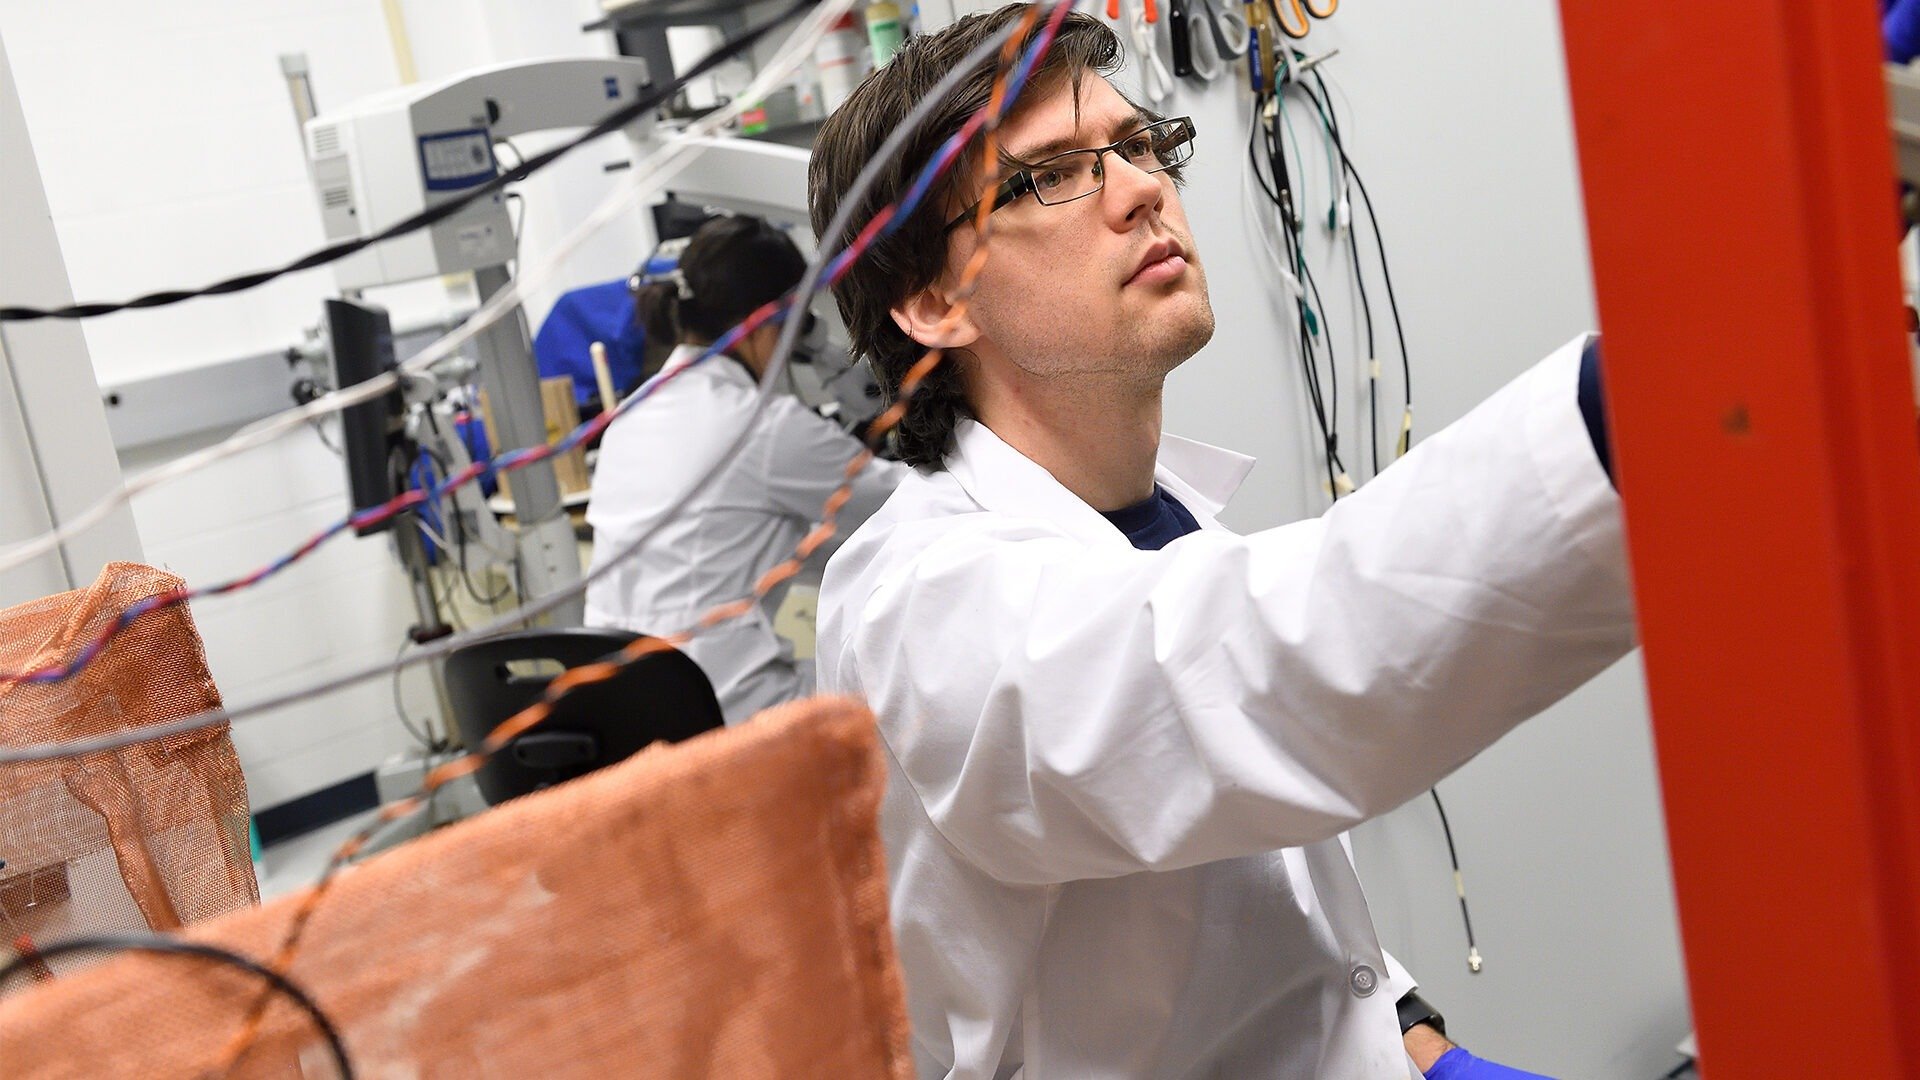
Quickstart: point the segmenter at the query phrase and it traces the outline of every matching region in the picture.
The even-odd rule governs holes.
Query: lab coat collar
[[[955,426],[955,449],[945,466],[965,491],[984,508],[999,513],[1047,520],[1090,543],[1127,543],[1125,536],[1103,516],[1059,483],[1048,471],[1001,440],[985,425],[969,418]],[[1156,468],[1156,480],[1195,515],[1202,527],[1217,527],[1213,519],[1240,486],[1255,462],[1251,457],[1163,433]]]
[[[724,354],[719,354],[697,365],[693,372],[705,372],[711,377],[749,387],[757,386],[756,381],[744,364]],[[662,371],[669,371],[682,364],[691,362],[706,352],[706,346],[682,344],[675,346],[662,366]]]

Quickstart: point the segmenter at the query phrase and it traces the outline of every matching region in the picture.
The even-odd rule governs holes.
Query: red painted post
[[[1598,297],[1617,464],[1625,505],[1673,864],[1702,1064],[1710,1080],[1793,1077],[1920,1077],[1915,975],[1920,969],[1920,455],[1898,292],[1896,194],[1873,2],[1566,0],[1561,4]]]

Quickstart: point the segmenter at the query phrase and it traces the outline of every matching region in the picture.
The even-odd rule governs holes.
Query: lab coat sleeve
[[[773,424],[773,437],[764,443],[765,458],[757,475],[764,477],[773,505],[809,522],[819,522],[826,499],[846,480],[846,466],[864,449],[859,441],[795,401],[781,400]],[[837,514],[838,531],[816,554],[816,559],[833,550],[861,523],[878,510],[895,489],[907,468],[897,463],[877,458],[870,460],[853,479],[849,500]]]
[[[857,567],[824,604],[820,654],[825,685],[868,697],[902,776],[945,841],[991,876],[1026,885],[1177,868],[1320,841],[1411,798],[1623,656],[1635,642],[1617,499],[1595,459],[1576,406],[1577,342],[1543,362],[1320,518],[1243,537],[1209,529],[1153,553],[1074,540],[1048,524],[986,513],[874,524],[838,562]]]

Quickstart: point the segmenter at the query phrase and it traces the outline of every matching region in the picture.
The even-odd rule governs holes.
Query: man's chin
[[[1215,333],[1216,321],[1208,299],[1204,291],[1193,300],[1192,309],[1168,313],[1168,318],[1162,324],[1162,338],[1156,344],[1156,353],[1164,358],[1164,370],[1171,371],[1194,355],[1209,342]]]

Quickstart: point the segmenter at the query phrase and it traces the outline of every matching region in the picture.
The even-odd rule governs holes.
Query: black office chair
[[[722,713],[709,679],[693,660],[675,649],[648,655],[631,663],[609,680],[578,687],[559,701],[548,720],[511,741],[483,765],[476,775],[479,790],[490,805],[562,782],[623,759],[656,741],[676,742],[724,725]],[[445,663],[445,681],[457,728],[468,747],[477,747],[490,730],[537,700],[559,670],[599,660],[640,636],[613,630],[569,629],[520,631],[474,643],[450,653]]]

